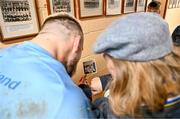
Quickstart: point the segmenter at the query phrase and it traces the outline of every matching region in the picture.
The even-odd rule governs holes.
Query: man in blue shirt
[[[43,119],[66,119],[93,118],[89,101],[86,97],[81,89],[76,86],[70,77],[76,69],[76,65],[80,58],[83,47],[83,32],[81,27],[79,23],[72,17],[66,14],[56,14],[48,17],[45,21],[40,32],[35,38],[30,41],[4,49],[0,49],[0,115],[0,119]]]

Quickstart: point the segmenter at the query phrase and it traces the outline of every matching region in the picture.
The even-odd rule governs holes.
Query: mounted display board
[[[0,3],[0,27],[2,41],[7,40],[15,39],[25,37],[36,35],[39,31],[39,25],[38,18],[36,10],[36,5],[35,0],[1,0]]]

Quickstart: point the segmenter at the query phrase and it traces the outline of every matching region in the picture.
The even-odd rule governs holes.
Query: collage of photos
[[[78,18],[82,19],[87,18],[105,16],[118,15],[123,14],[137,12],[145,12],[148,4],[151,0],[76,0],[47,0],[49,5],[49,14],[59,12],[65,12],[73,14],[76,18],[78,14],[79,16]],[[173,5],[175,1],[176,1],[177,5],[175,6],[178,6],[180,0],[173,0],[169,0],[170,2],[173,1]],[[75,10],[75,6],[79,7]],[[80,13],[75,13],[78,12]]]
[[[176,8],[180,8],[180,0],[169,0],[168,8],[171,9]]]
[[[47,2],[48,14],[56,13],[61,12],[65,12],[69,13],[75,17],[79,17],[77,18],[82,19],[97,17],[110,16],[116,15],[125,14],[136,12],[145,12],[148,4],[150,0],[46,0]],[[4,34],[8,34],[8,32],[12,32],[13,36],[16,36],[16,34],[20,35],[22,33],[15,32],[22,28],[18,28],[23,26],[23,29],[27,29],[34,28],[36,32],[39,26],[38,15],[36,9],[36,0],[0,0],[0,14],[1,32],[2,30],[4,37],[5,35]],[[174,8],[180,8],[180,0],[168,0],[167,5],[169,9]],[[79,8],[76,9],[75,6]]]
[[[80,9],[80,18],[86,18],[99,16],[108,15],[118,15],[123,13],[127,13],[136,12],[136,8],[137,8],[137,12],[141,12],[145,11],[145,7],[146,7],[147,0],[78,0]],[[105,13],[103,13],[103,12],[105,8]]]
[[[0,3],[2,3],[1,6],[0,6],[3,17],[4,22],[15,22],[28,21],[32,20],[30,9],[28,0],[4,0]]]

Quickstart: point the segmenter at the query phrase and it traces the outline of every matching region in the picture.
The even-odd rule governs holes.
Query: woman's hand
[[[96,77],[91,80],[91,84],[90,85],[92,94],[95,95],[101,93],[103,91],[102,86],[100,79],[100,77]]]

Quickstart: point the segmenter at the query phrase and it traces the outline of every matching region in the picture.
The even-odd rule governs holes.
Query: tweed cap
[[[168,54],[172,51],[172,41],[169,30],[168,25],[158,14],[152,13],[134,13],[125,16],[112,23],[97,39],[97,40],[93,46],[93,51],[96,53],[106,53],[115,58],[116,59],[128,60],[133,61],[143,61],[154,60],[163,57]]]

